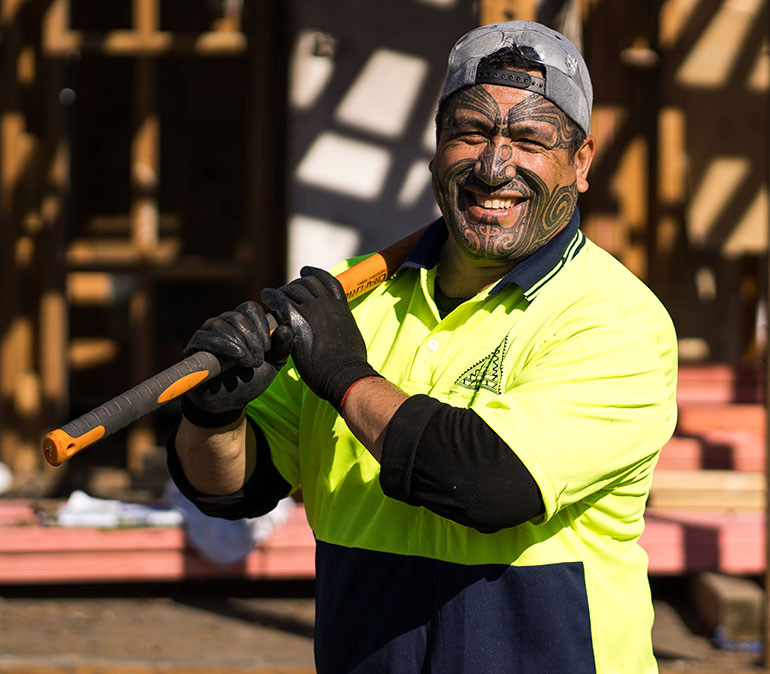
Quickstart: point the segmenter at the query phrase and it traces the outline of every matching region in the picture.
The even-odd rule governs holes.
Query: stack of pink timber
[[[307,524],[302,506],[298,505],[283,525],[275,530],[267,541],[256,546],[243,563],[225,567],[216,566],[206,561],[187,543],[183,527],[151,527],[107,529],[40,526],[29,502],[0,500],[0,584],[30,584],[175,581],[215,578],[288,579],[312,578],[314,574],[314,538]]]
[[[654,575],[677,574],[707,570],[735,574],[758,574],[765,570],[765,436],[764,375],[760,369],[746,366],[681,366],[678,387],[679,420],[675,435],[663,450],[655,474],[646,517],[646,529],[641,541],[650,558],[650,573]]]

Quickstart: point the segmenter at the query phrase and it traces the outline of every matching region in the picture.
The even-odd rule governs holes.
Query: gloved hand
[[[265,391],[277,373],[287,360],[292,347],[293,333],[287,325],[279,325],[271,335],[264,309],[257,302],[249,301],[240,305],[234,310],[209,319],[195,332],[184,350],[185,358],[198,351],[208,351],[219,358],[235,361],[235,366],[209,381],[187,392],[181,399],[184,416],[195,425],[211,428],[217,428],[230,424],[238,419],[247,403]]]
[[[319,268],[303,267],[300,273],[300,278],[278,289],[266,289],[262,291],[262,299],[271,309],[281,324],[289,324],[295,334],[292,355],[299,374],[310,389],[320,397],[330,402],[340,412],[347,390],[356,382],[365,377],[380,376],[368,363],[365,343],[351,312],[341,284],[331,274]]]

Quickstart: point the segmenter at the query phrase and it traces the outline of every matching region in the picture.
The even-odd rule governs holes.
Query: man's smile
[[[460,207],[468,212],[473,221],[479,221],[485,218],[493,217],[498,220],[513,214],[518,211],[517,207],[525,202],[526,198],[520,195],[504,194],[484,194],[468,188],[462,190],[462,197],[464,204]]]

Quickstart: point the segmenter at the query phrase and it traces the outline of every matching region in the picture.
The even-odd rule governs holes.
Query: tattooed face
[[[558,107],[538,94],[505,86],[482,84],[461,90],[447,101],[440,127],[436,153],[431,165],[433,191],[448,227],[452,242],[468,255],[491,263],[511,264],[529,255],[542,246],[567,224],[573,213],[579,192],[587,190],[587,172],[593,156],[593,138],[575,153],[574,146],[577,128]]]

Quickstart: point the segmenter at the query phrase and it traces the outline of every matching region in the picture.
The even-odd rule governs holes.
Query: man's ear
[[[576,181],[577,191],[580,193],[586,192],[589,187],[587,178],[596,150],[596,138],[589,134],[586,138],[581,147],[574,156],[574,163],[576,171]]]

